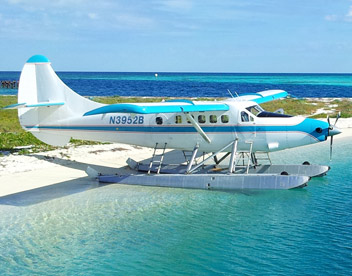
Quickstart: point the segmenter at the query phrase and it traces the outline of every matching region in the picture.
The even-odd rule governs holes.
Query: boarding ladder
[[[235,171],[235,167],[238,166],[245,168],[246,172],[246,174],[248,174],[251,163],[255,166],[256,164],[255,154],[253,152],[253,141],[247,142],[247,141],[244,143],[249,144],[249,149],[248,151],[234,152],[235,157],[233,169],[231,167],[231,162],[230,165],[229,172],[232,173],[236,172]]]
[[[160,172],[160,171],[164,157],[165,152],[167,144],[168,143],[163,143],[165,144],[161,147],[157,146],[160,144],[158,143],[156,143],[152,157],[149,165],[148,174],[150,174],[153,167],[153,165],[157,165],[157,169],[156,173],[159,174]],[[162,152],[161,153],[157,153],[158,150]]]
[[[261,165],[259,164],[258,164],[258,160],[267,161],[268,161],[271,166],[272,164],[272,163],[271,159],[269,155],[269,152],[257,152],[254,154],[253,152],[253,158],[255,161],[255,165]]]

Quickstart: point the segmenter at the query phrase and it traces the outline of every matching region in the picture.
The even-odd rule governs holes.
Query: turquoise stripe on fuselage
[[[312,136],[321,141],[325,141],[328,134],[328,123],[321,121],[307,118],[299,124],[291,126],[269,126],[261,125],[245,126],[241,125],[223,126],[218,125],[210,126],[201,126],[205,133],[230,133],[235,132],[239,133],[254,132],[262,133],[269,132],[302,132]],[[146,133],[172,133],[176,134],[185,133],[195,133],[197,132],[193,126],[153,126],[131,125],[114,125],[112,126],[27,126],[27,128],[33,128],[53,130],[61,130],[103,131],[131,132]],[[316,130],[317,128],[321,128],[321,134]]]

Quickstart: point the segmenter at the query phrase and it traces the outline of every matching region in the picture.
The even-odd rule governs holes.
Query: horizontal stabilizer
[[[3,108],[4,109],[13,109],[26,108],[41,107],[58,106],[66,104],[63,102],[40,102],[38,103],[33,104],[19,103],[10,105]]]
[[[170,105],[166,103],[161,105],[148,105],[126,104],[114,104],[101,107],[90,111],[85,113],[84,116],[88,116],[101,114],[112,113],[123,113],[146,114],[169,113],[193,112],[216,111],[225,111],[229,110],[229,106],[225,104],[202,104],[198,105],[192,104],[174,104]]]
[[[25,107],[26,103],[19,103],[10,105],[7,106],[2,108],[3,109],[17,109]]]

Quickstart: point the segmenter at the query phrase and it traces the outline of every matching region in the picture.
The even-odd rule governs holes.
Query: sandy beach
[[[17,155],[13,154],[6,156],[0,158],[0,197],[11,194],[69,181],[90,185],[98,184],[95,179],[86,175],[87,166],[102,173],[121,173],[126,172],[126,161],[129,157],[139,161],[150,157],[152,153],[152,149],[120,144],[107,144],[105,145],[79,146],[78,147],[70,146],[51,151],[31,154],[27,155]]]
[[[126,160],[129,158],[140,161],[151,157],[153,149],[115,143],[113,144],[82,146],[69,146],[46,152],[36,153],[25,155],[19,155],[13,154],[0,157],[0,197],[25,191],[67,182],[74,184],[89,185],[100,185],[95,179],[87,175],[86,170],[89,167],[96,171],[103,173],[117,173],[121,174],[131,172],[126,166]],[[338,126],[343,132],[334,139],[339,139],[347,137],[352,137],[352,118],[340,118],[338,122]]]

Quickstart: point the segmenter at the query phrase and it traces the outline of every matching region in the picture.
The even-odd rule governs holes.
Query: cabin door
[[[245,110],[241,110],[239,114],[239,121],[238,136],[240,144],[242,144],[243,149],[246,149],[246,145],[244,144],[253,142],[256,138],[256,126],[255,117],[251,114]],[[249,144],[247,144],[248,150],[249,148]]]
[[[150,117],[150,119],[149,123],[152,129],[152,130],[149,134],[149,142],[153,144],[154,147],[157,142],[159,147],[165,144],[165,143],[169,143],[172,138],[172,135],[167,131],[170,124],[169,118],[168,118],[167,114],[161,113],[154,115]]]

